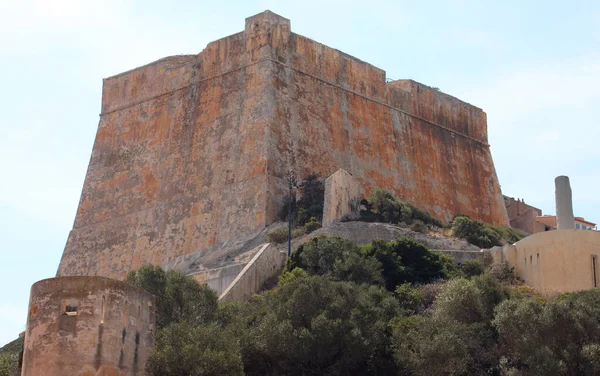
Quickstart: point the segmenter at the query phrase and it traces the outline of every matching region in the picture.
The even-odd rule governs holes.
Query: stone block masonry
[[[332,48],[291,32],[291,21],[267,11],[246,19],[245,30],[212,43],[197,55],[169,57],[104,80],[101,118],[73,229],[68,239],[57,275],[98,275],[123,279],[127,272],[146,263],[166,265],[193,253],[202,255],[193,262],[226,264],[228,255],[203,250],[228,248],[224,245],[244,237],[251,238],[278,219],[287,191],[286,174],[291,168],[299,178],[315,172],[322,179],[342,168],[352,175],[367,193],[379,186],[447,221],[460,212],[491,224],[506,225],[508,221],[487,140],[486,115],[482,110],[410,79],[386,83],[385,71]]]

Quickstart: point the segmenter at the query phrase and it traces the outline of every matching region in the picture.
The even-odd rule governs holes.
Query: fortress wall
[[[342,167],[358,179],[368,193],[378,185],[448,221],[459,212],[490,223],[507,224],[506,212],[485,134],[485,114],[477,108],[409,80],[386,83],[384,71],[341,52],[290,32],[290,21],[267,11],[247,19],[245,31],[211,43],[199,55],[168,58],[105,80],[101,118],[74,226],[65,249],[57,275],[100,275],[123,279],[127,272],[145,263],[170,264],[186,255],[199,254],[194,263],[223,265],[224,252],[199,252],[206,249],[229,250],[221,245],[259,233],[278,218],[288,189],[285,177],[291,166],[299,179],[313,172],[324,178]]]
[[[147,292],[119,281],[96,277],[63,277],[39,281],[32,286],[25,339],[22,376],[96,375],[105,374],[129,376],[143,374],[146,361],[154,345],[155,321],[155,301],[153,296]]]
[[[233,238],[259,231],[265,227],[266,175],[265,124],[270,115],[269,94],[267,86],[268,61],[252,62],[241,48],[245,47],[244,34],[240,33],[211,44],[190,63],[180,68],[180,73],[191,78],[195,83],[138,103],[135,92],[144,97],[150,92],[163,92],[164,70],[160,61],[105,81],[105,103],[109,109],[127,102],[133,104],[102,114],[75,222],[59,267],[58,275],[100,275],[123,279],[127,272],[146,263],[165,264],[179,256],[206,248]],[[133,90],[117,89],[121,84],[123,88],[143,76],[143,82],[157,82],[158,88]],[[115,93],[116,99],[107,98],[111,92]]]
[[[358,179],[366,189],[367,193],[376,186],[392,190],[399,197],[425,209],[441,219],[449,222],[457,213],[465,213],[489,223],[506,225],[508,221],[485,133],[485,113],[456,99],[411,81],[392,83],[386,93],[383,79],[376,68],[355,59],[348,59],[338,51],[292,33],[286,56],[295,63],[291,66],[273,62],[272,71],[276,102],[275,117],[270,126],[269,158],[268,167],[270,176],[280,178],[270,181],[270,191],[285,195],[286,183],[282,178],[291,165],[299,177],[315,172],[322,176],[329,176],[339,168],[345,169]],[[396,108],[382,101],[389,97],[399,101],[410,100],[410,112],[419,114],[413,117],[406,112],[407,104]],[[307,72],[316,72],[325,67],[322,77],[335,77],[336,81],[330,82]],[[269,202],[273,207],[282,204],[275,199]],[[439,127],[429,122],[446,122]]]

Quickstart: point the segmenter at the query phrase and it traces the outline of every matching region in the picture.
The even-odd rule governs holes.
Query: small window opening
[[[78,306],[76,301],[68,300],[65,300],[61,301],[61,310],[63,315],[74,316],[76,316],[78,311]]]
[[[78,309],[76,305],[66,305],[65,312],[65,314],[69,316],[73,316],[77,315],[77,313]]]
[[[530,255],[530,263],[532,263],[532,255]]]

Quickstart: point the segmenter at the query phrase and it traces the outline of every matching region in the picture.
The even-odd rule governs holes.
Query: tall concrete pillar
[[[557,227],[559,230],[574,229],[575,225],[572,202],[572,193],[568,176],[559,176],[555,178],[555,195],[556,205]]]

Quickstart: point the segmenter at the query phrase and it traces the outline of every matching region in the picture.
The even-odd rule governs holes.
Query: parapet
[[[76,276],[47,279],[37,282],[32,286],[25,339],[22,376],[92,375],[103,374],[130,376],[143,374],[146,361],[154,345],[155,323],[155,299],[152,294],[123,282],[101,277]]]

